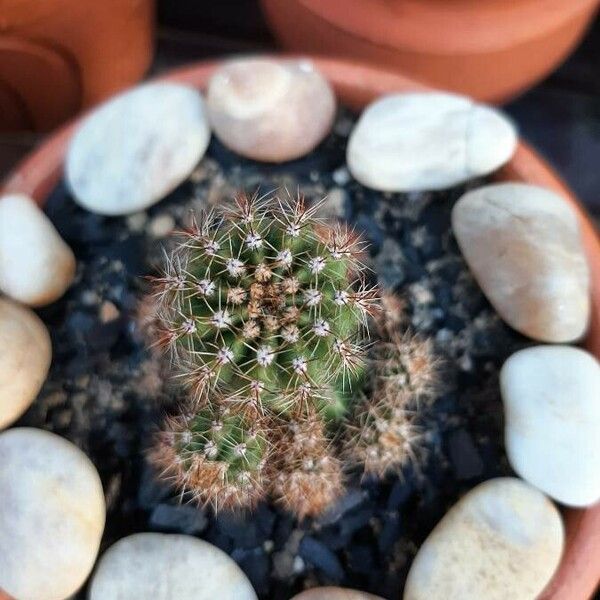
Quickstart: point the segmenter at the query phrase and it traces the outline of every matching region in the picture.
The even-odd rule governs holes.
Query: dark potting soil
[[[88,454],[100,472],[106,495],[108,511],[102,551],[122,536],[143,531],[177,532],[199,536],[226,551],[246,572],[261,598],[285,599],[306,587],[331,584],[361,589],[388,598],[398,598],[415,551],[446,511],[463,493],[481,481],[511,472],[502,446],[502,413],[498,382],[499,368],[508,355],[527,344],[524,339],[503,324],[485,299],[466,267],[450,230],[450,211],[466,187],[436,193],[384,194],[364,188],[352,179],[345,167],[345,146],[354,118],[342,110],[331,135],[307,158],[282,165],[261,165],[232,154],[213,139],[206,156],[191,177],[166,199],[147,211],[120,218],[101,217],[78,208],[61,182],[48,200],[45,211],[79,258],[76,282],[62,300],[40,312],[52,335],[54,357],[50,375],[38,399],[17,425],[45,428],[69,439]],[[327,197],[322,213],[351,222],[370,242],[371,265],[381,285],[405,297],[412,329],[433,339],[443,365],[439,398],[421,415],[426,434],[427,456],[418,470],[411,469],[383,481],[351,479],[347,493],[321,518],[299,522],[272,505],[263,504],[251,515],[214,514],[190,504],[181,504],[176,491],[157,481],[144,455],[163,415],[172,409],[179,392],[168,383],[168,365],[146,350],[135,319],[139,299],[147,286],[143,276],[156,273],[166,235],[194,211],[228,199],[238,190],[269,192],[284,188],[294,195],[299,190],[311,201]]]

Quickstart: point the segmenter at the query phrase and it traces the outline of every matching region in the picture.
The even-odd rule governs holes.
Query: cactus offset
[[[401,319],[397,318],[400,303],[389,297],[383,297],[384,310],[378,323],[378,328],[383,338],[375,345],[371,354],[371,366],[370,397],[365,399],[357,406],[354,421],[348,425],[345,452],[348,461],[362,465],[365,473],[382,477],[391,472],[401,473],[404,467],[410,464],[417,466],[423,454],[423,430],[417,424],[420,405],[434,397],[438,381],[438,362],[434,355],[431,342],[406,331],[400,332]]]
[[[324,426],[320,419],[309,416],[305,419],[291,422],[284,427],[278,438],[279,453],[274,463],[272,494],[277,502],[300,517],[319,514],[339,495],[343,487],[342,467],[339,460],[334,456],[331,443],[327,438]]]
[[[254,504],[264,494],[265,484],[264,470],[269,449],[266,436],[260,424],[243,412],[237,412],[208,405],[192,413],[169,419],[151,456],[167,478],[172,478],[183,493],[189,491],[200,502],[210,501],[216,508],[232,508]]]
[[[423,432],[414,422],[417,413],[403,405],[394,403],[401,397],[397,394],[395,398],[381,397],[376,404],[365,402],[358,413],[355,424],[349,427],[350,434],[347,445],[347,454],[351,461],[361,464],[365,473],[382,477],[391,472],[401,473],[404,467],[410,464],[417,466],[422,455]]]

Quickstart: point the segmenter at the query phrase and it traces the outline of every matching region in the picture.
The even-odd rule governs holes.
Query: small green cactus
[[[342,420],[365,368],[365,325],[378,306],[377,290],[363,284],[362,243],[354,233],[341,225],[326,228],[315,216],[317,206],[307,207],[301,198],[296,201],[262,200],[240,196],[232,207],[199,216],[167,256],[164,274],[154,280],[155,326],[158,345],[168,349],[172,357],[174,373],[192,395],[192,417],[172,421],[154,456],[157,463],[174,475],[179,485],[216,506],[251,505],[266,488],[301,515],[315,512],[304,499],[308,490],[318,488],[315,478],[337,490],[342,473],[325,440],[324,425],[321,442],[310,449],[310,460],[286,441],[290,430],[305,431],[308,423],[330,424]],[[269,449],[279,444],[296,449],[282,469],[293,472],[296,492],[290,492],[273,473]]]
[[[189,394],[184,413],[169,419],[152,452],[152,459],[166,477],[198,501],[219,508],[250,507],[267,495],[300,517],[321,513],[343,490],[344,468],[360,465],[365,473],[382,477],[420,459],[423,434],[417,423],[419,405],[433,397],[436,387],[436,364],[430,342],[411,335],[404,326],[402,301],[394,295],[378,296],[377,290],[363,284],[362,243],[354,233],[341,225],[326,226],[315,217],[318,206],[307,207],[303,201],[258,200],[240,196],[231,207],[199,215],[166,254],[164,273],[155,280],[145,309],[156,344],[170,353],[174,375]],[[367,345],[369,324],[376,341]]]

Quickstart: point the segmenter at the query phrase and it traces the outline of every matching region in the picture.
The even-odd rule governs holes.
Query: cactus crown
[[[158,301],[157,317],[160,343],[172,351],[176,372],[198,401],[210,400],[218,396],[235,405],[250,408],[259,414],[296,415],[315,411],[330,419],[338,419],[344,414],[351,387],[361,377],[362,363],[361,329],[377,302],[375,291],[361,283],[363,267],[359,259],[363,243],[345,227],[324,228],[315,217],[316,206],[308,208],[302,199],[294,201],[268,200],[239,196],[232,207],[199,215],[167,259],[165,273],[156,280],[154,293]]]

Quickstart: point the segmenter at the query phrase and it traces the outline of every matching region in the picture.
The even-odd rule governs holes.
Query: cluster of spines
[[[157,344],[171,353],[174,373],[191,393],[190,415],[171,420],[152,455],[163,471],[173,476],[180,488],[191,492],[200,501],[219,506],[248,506],[268,492],[300,516],[317,512],[341,490],[341,469],[326,435],[327,425],[345,416],[352,391],[364,374],[365,355],[364,328],[378,306],[377,291],[363,283],[362,242],[352,231],[340,225],[326,227],[315,218],[316,206],[308,207],[303,201],[261,200],[240,196],[231,208],[198,216],[167,255],[164,273],[154,280],[152,301],[156,307],[154,326]]]

